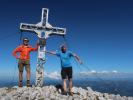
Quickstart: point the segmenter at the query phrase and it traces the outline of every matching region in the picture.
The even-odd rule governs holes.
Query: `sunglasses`
[[[29,40],[24,40],[25,42],[29,42]]]

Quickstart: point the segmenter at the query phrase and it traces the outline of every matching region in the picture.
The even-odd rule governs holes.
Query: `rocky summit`
[[[89,87],[86,88],[88,89],[83,89],[80,87],[73,87],[73,94],[74,92],[73,96],[69,95],[70,94],[64,95],[61,94],[61,89],[58,88],[54,86],[34,87],[36,86],[28,87],[24,86],[21,88],[17,86],[13,86],[15,87],[8,88],[6,87],[0,88],[0,100],[133,100],[133,97],[129,97],[117,95],[105,93],[102,93],[94,91]]]

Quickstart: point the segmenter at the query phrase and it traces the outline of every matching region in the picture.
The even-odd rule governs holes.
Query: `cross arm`
[[[43,28],[43,27],[35,25],[36,24],[32,24],[22,23],[20,25],[20,30],[22,31],[35,32],[35,30],[42,30]]]
[[[46,34],[47,32],[49,36],[54,35],[65,35],[66,33],[66,29],[64,28],[55,27],[47,28],[46,26]]]

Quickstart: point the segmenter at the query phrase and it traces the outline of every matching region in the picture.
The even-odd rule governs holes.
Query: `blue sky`
[[[133,73],[133,6],[133,2],[130,0],[77,0],[79,1],[71,0],[15,0],[9,1],[11,0],[1,0],[0,3],[0,46],[1,44],[0,53],[0,66],[1,70],[0,71],[0,75],[13,75],[15,67],[17,72],[17,66],[16,59],[12,56],[12,52],[22,41],[20,42],[19,26],[21,22],[37,24],[41,19],[41,8],[49,8],[50,12],[49,13],[49,23],[54,26],[61,27],[65,27],[67,30],[67,36],[66,34],[69,49],[79,55],[83,61],[90,69],[98,71],[104,71],[102,70],[111,71],[116,70],[120,72],[128,72]],[[52,72],[56,70],[60,70],[60,63],[58,58],[50,55],[46,55],[47,62],[45,66],[45,71]],[[63,43],[63,38],[59,36],[52,36],[47,39],[47,50],[59,50],[59,45]],[[38,38],[35,34],[24,32],[23,37],[30,37],[30,45],[35,46]],[[35,73],[36,66],[37,52],[31,54],[31,65],[32,73]],[[74,68],[77,72],[80,71],[78,65],[72,60]],[[82,70],[86,70],[83,67]],[[12,35],[8,37],[8,35]]]

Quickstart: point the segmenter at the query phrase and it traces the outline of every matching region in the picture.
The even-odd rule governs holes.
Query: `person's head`
[[[64,45],[61,46],[61,50],[64,54],[67,50],[67,47]]]
[[[26,36],[24,39],[23,37],[23,44],[27,46],[29,42],[29,40]]]

